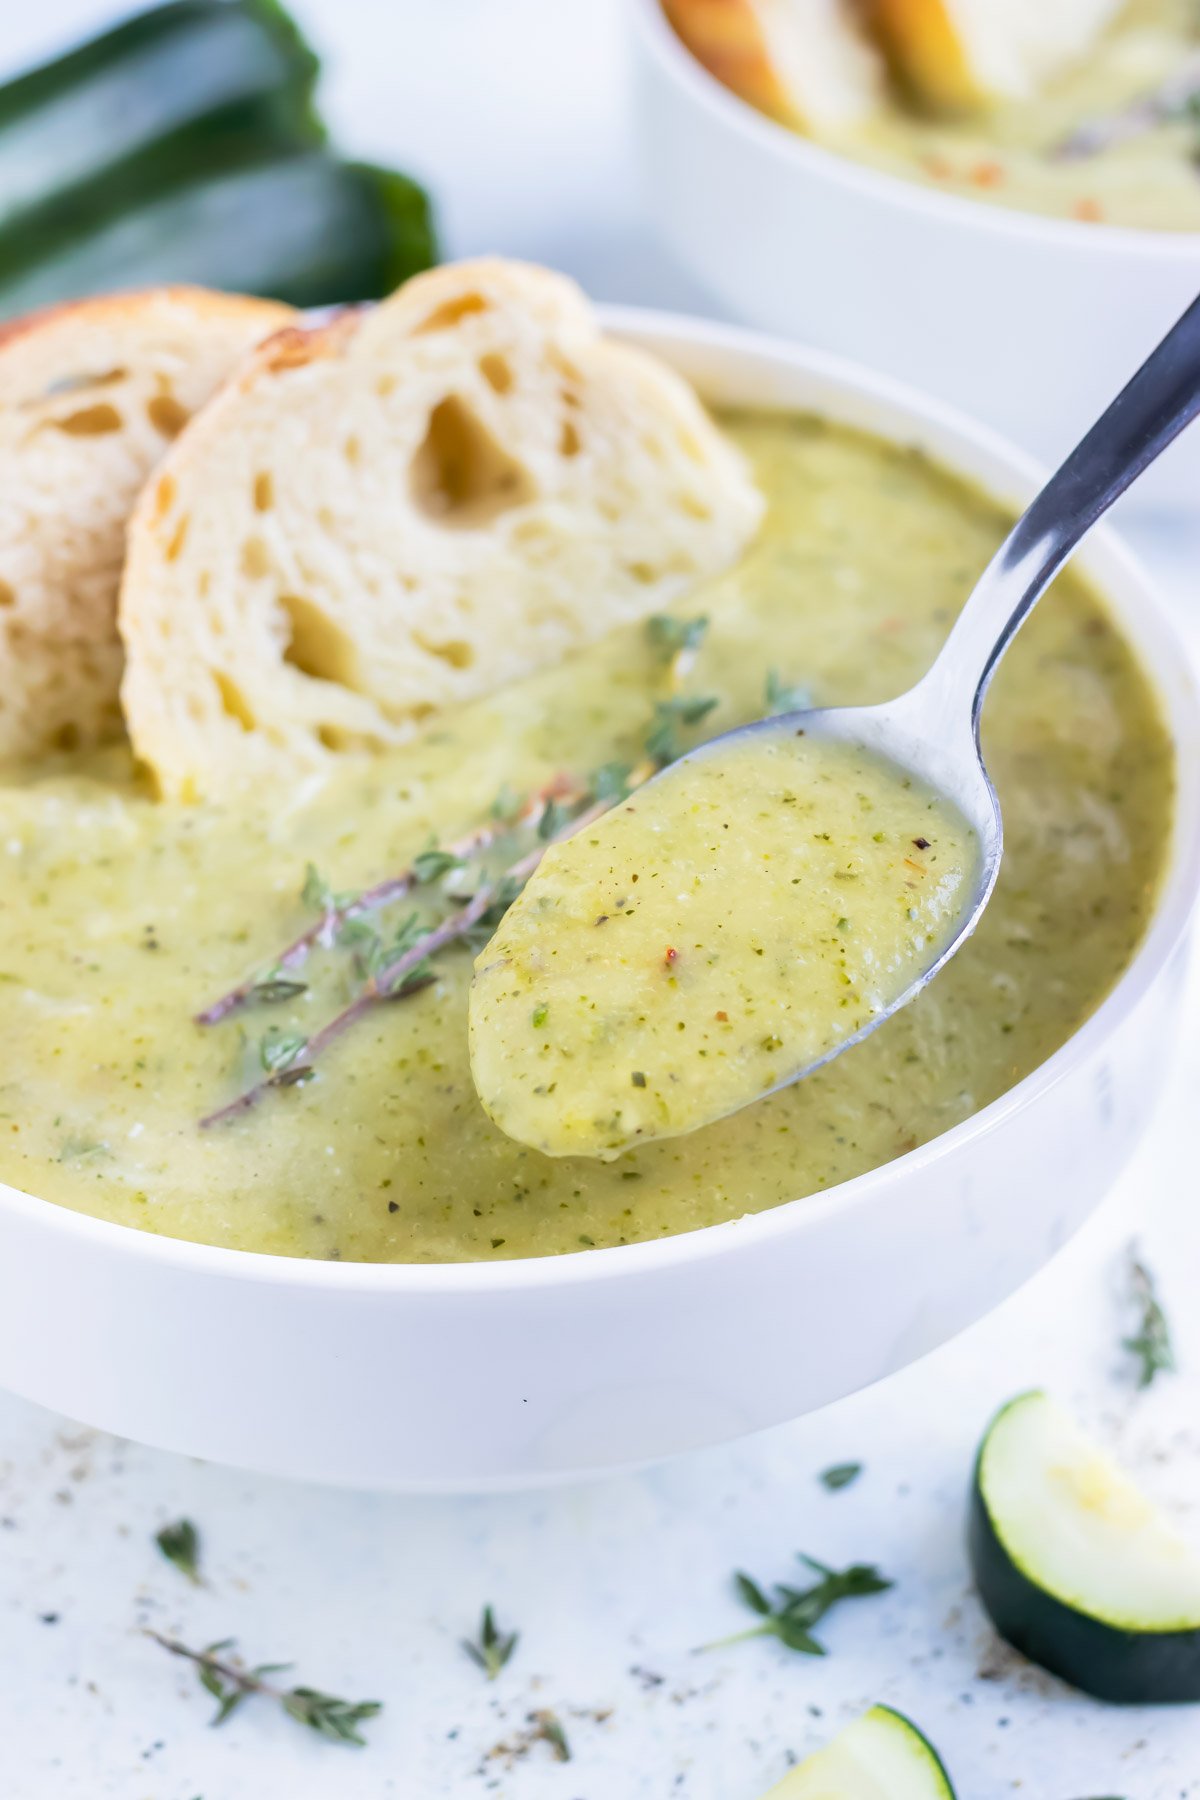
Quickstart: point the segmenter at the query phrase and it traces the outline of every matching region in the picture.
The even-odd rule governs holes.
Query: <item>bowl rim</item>
[[[678,37],[665,14],[661,0],[630,0],[635,27],[662,72],[721,128],[732,130],[761,152],[777,157],[804,173],[852,190],[857,196],[954,226],[1010,238],[1029,239],[1072,253],[1086,247],[1119,255],[1200,265],[1200,231],[1171,231],[1066,219],[982,201],[858,162],[804,136],[754,107],[713,75]]]
[[[399,1263],[319,1260],[212,1245],[101,1219],[0,1182],[0,1234],[9,1222],[108,1255],[202,1277],[266,1283],[270,1286],[387,1298],[518,1294],[533,1289],[570,1288],[628,1277],[645,1278],[818,1227],[832,1214],[867,1208],[898,1168],[914,1173],[988,1134],[1058,1085],[1134,1010],[1184,937],[1200,886],[1200,780],[1195,778],[1195,803],[1186,814],[1180,803],[1183,782],[1178,780],[1171,848],[1154,911],[1129,963],[1096,1008],[1058,1049],[989,1105],[913,1150],[828,1189],[720,1223],[637,1243],[492,1262]],[[605,329],[659,348],[668,361],[673,347],[715,350],[790,369],[837,388],[844,397],[904,415],[910,428],[952,435],[978,456],[1004,466],[1004,476],[977,484],[1004,504],[1018,504],[1000,481],[1034,492],[1047,475],[1045,467],[1001,435],[940,400],[843,357],[749,328],[650,308],[603,305],[597,309]],[[1137,558],[1104,523],[1092,532],[1081,562],[1100,560],[1109,572],[1094,576],[1102,596],[1111,578],[1136,586],[1145,601],[1145,632],[1162,646],[1149,672],[1157,686],[1157,668],[1173,666],[1177,698],[1165,704],[1178,774],[1190,778],[1178,725],[1182,713],[1200,747],[1200,685],[1176,628]],[[879,425],[878,436],[903,441],[888,426]],[[953,471],[950,451],[939,457]]]

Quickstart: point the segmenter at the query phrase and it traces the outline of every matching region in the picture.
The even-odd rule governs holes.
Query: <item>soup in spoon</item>
[[[719,755],[696,753],[670,780],[651,784],[550,852],[477,961],[469,1014],[472,1071],[484,1107],[507,1134],[547,1154],[613,1156],[641,1140],[677,1136],[734,1111],[823,1059],[898,999],[948,944],[974,891],[978,854],[973,832],[951,803],[901,769],[849,742],[773,730],[749,735]]]

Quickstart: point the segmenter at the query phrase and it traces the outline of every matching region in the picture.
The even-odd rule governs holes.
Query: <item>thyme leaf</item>
[[[304,1685],[283,1689],[265,1678],[290,1668],[289,1663],[264,1663],[249,1668],[225,1655],[236,1642],[231,1638],[211,1643],[202,1650],[194,1650],[151,1629],[146,1634],[172,1654],[187,1659],[196,1665],[201,1686],[219,1703],[211,1724],[222,1725],[252,1694],[274,1699],[288,1716],[333,1742],[362,1746],[365,1742],[357,1727],[380,1712],[383,1703],[376,1701],[351,1702]]]
[[[618,802],[626,798],[630,790],[629,779],[632,772],[631,765],[614,761],[602,765],[593,772],[588,784],[590,796],[597,802]]]
[[[680,727],[695,725],[705,718],[718,704],[717,696],[674,696],[656,702],[653,721],[644,741],[644,747],[648,756],[661,767],[676,760],[683,752],[679,732]]]
[[[281,1033],[273,1026],[261,1039],[259,1045],[259,1059],[262,1068],[271,1075],[278,1075],[290,1068],[307,1048],[307,1039],[297,1034]]]
[[[837,1491],[852,1484],[862,1473],[864,1465],[860,1462],[847,1462],[845,1463],[832,1465],[821,1472],[818,1478],[824,1487],[830,1491]]]
[[[574,807],[558,799],[550,798],[542,811],[537,824],[537,837],[543,842],[548,842],[560,833],[571,817]]]
[[[494,819],[505,824],[513,824],[517,822],[523,807],[522,799],[506,781],[497,793],[490,810]]]
[[[485,1604],[482,1613],[478,1639],[461,1639],[462,1648],[490,1680],[494,1680],[510,1659],[519,1641],[519,1632],[502,1633],[496,1625],[492,1607]]]
[[[378,1714],[382,1704],[376,1701],[350,1702],[300,1684],[281,1696],[284,1711],[298,1722],[306,1725],[330,1741],[361,1746],[366,1742],[356,1727]]]
[[[324,913],[334,910],[336,900],[332,888],[320,873],[315,864],[309,862],[306,866],[305,876],[300,895],[301,901],[306,908]]]
[[[767,672],[764,691],[764,699],[769,717],[808,709],[813,705],[810,691],[803,686],[784,683],[776,669],[772,668]]]
[[[1122,1339],[1122,1346],[1140,1361],[1137,1385],[1140,1390],[1148,1388],[1160,1372],[1171,1372],[1177,1366],[1167,1318],[1158,1299],[1153,1277],[1146,1265],[1135,1254],[1131,1254],[1129,1270],[1132,1302],[1140,1311],[1140,1324],[1137,1332]]]
[[[155,1536],[155,1541],[163,1557],[177,1568],[193,1583],[199,1584],[199,1534],[194,1524],[186,1518],[182,1518],[161,1528]]]
[[[843,1600],[873,1595],[889,1589],[894,1583],[882,1576],[874,1565],[854,1564],[839,1572],[801,1553],[799,1560],[815,1571],[820,1579],[803,1589],[775,1583],[773,1591],[779,1598],[773,1602],[751,1577],[738,1570],[733,1577],[738,1597],[760,1620],[754,1627],[701,1648],[712,1649],[759,1636],[775,1636],[788,1649],[810,1655],[826,1655],[824,1647],[812,1634],[812,1630],[829,1611]]]
[[[464,858],[453,851],[434,846],[415,857],[411,866],[415,881],[420,885],[427,885],[437,880],[451,871],[463,867]]]
[[[646,621],[646,632],[650,645],[667,661],[683,652],[698,650],[706,635],[709,623],[707,616],[698,616],[691,619],[680,619],[668,614],[655,614]]]
[[[252,984],[247,991],[246,997],[247,1003],[279,1004],[299,997],[307,991],[308,986],[306,982],[273,971]]]

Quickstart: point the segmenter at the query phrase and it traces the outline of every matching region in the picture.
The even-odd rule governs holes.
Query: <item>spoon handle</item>
[[[940,692],[962,694],[973,667],[979,671],[973,694],[971,721],[976,732],[984,696],[994,671],[1021,623],[1090,528],[1200,411],[1200,301],[1195,300],[1025,511],[983,574],[947,640],[935,666]]]

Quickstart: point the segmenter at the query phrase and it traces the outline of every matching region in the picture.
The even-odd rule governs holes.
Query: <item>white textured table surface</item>
[[[941,1748],[965,1800],[1074,1800],[1099,1793],[1151,1800],[1200,1795],[1200,1721],[1195,1710],[1104,1709],[998,1654],[969,1589],[962,1548],[963,1498],[973,1447],[992,1406],[1024,1385],[1047,1382],[1105,1432],[1200,1536],[1200,1230],[1193,1117],[1200,1074],[1200,983],[1194,980],[1188,1032],[1152,1138],[1102,1212],[1046,1273],[978,1328],[890,1382],[790,1428],[648,1473],[549,1493],[484,1500],[408,1501],[289,1486],[125,1445],[0,1395],[0,1800],[428,1800],[490,1793],[522,1800],[755,1800],[786,1765],[874,1699],[911,1711]],[[450,251],[498,248],[559,263],[603,296],[704,310],[704,300],[656,249],[641,220],[623,121],[618,6],[608,0],[308,0],[297,9],[331,53],[330,94],[345,138],[363,152],[407,161],[437,186]],[[139,1630],[147,1622],[196,1644],[234,1634],[252,1659],[296,1658],[299,1679],[387,1703],[361,1752],[326,1746],[259,1703],[213,1733],[207,1696]],[[742,1623],[727,1587],[734,1566],[783,1579],[798,1548],[830,1560],[875,1559],[898,1581],[893,1592],[830,1617],[823,1663],[758,1642],[698,1658],[690,1647]],[[1138,1399],[1117,1341],[1130,1322],[1121,1304],[1124,1247],[1135,1232],[1159,1274],[1184,1370]],[[1199,523],[1137,534],[1200,646]],[[93,0],[46,0],[0,26],[0,61],[15,63],[105,15]],[[457,1648],[487,1599],[523,1633],[511,1666],[489,1687]],[[194,1590],[157,1556],[151,1534],[180,1513],[201,1525],[207,1583]],[[517,1740],[533,1707],[557,1710],[576,1753],[564,1767],[540,1744],[513,1762],[492,1747]],[[831,1496],[814,1479],[831,1461],[866,1462],[857,1485]]]

